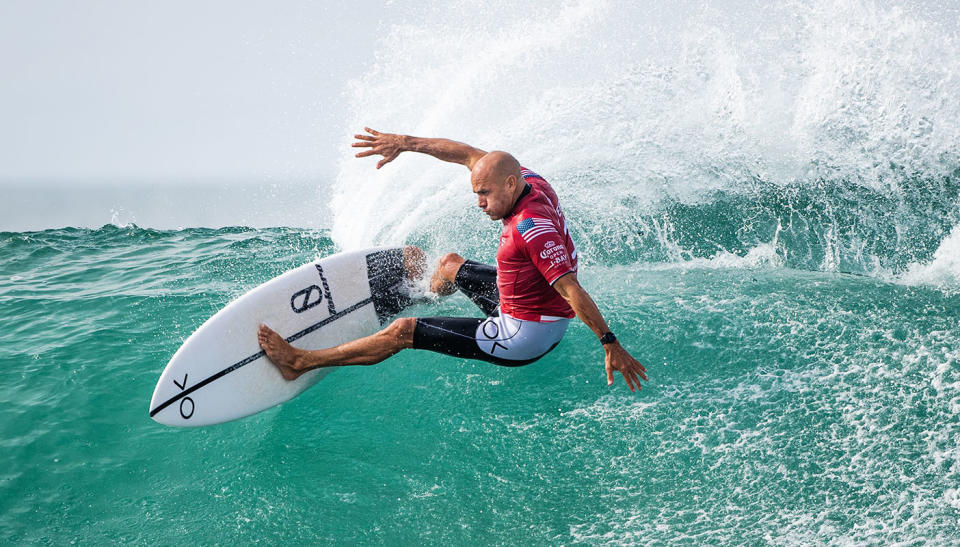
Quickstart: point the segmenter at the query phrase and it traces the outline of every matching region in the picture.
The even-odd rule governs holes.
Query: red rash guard
[[[551,285],[564,274],[577,271],[577,251],[571,238],[555,192],[545,179],[525,168],[521,168],[521,175],[530,188],[520,198],[509,215],[503,219],[503,227],[497,254],[497,282],[502,312],[518,319],[542,322],[574,317],[575,313],[563,298]]]

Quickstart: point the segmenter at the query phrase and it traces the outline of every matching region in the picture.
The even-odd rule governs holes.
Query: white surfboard
[[[150,416],[159,423],[185,427],[217,424],[250,415],[290,400],[313,385],[333,369],[327,368],[313,370],[292,381],[286,381],[257,344],[257,329],[263,322],[297,347],[313,349],[330,347],[373,333],[408,303],[402,248],[379,248],[338,254],[308,263],[285,273],[255,288],[229,304],[209,319],[190,336],[173,356],[160,377],[150,404]]]

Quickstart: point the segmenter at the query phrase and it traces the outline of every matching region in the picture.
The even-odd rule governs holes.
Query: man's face
[[[501,220],[509,213],[513,205],[513,194],[516,187],[516,178],[512,175],[503,180],[498,181],[477,177],[472,179],[473,192],[478,196],[478,206],[493,220]]]

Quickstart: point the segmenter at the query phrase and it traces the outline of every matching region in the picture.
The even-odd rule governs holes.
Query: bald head
[[[474,166],[472,172],[472,179],[480,178],[491,182],[495,182],[499,183],[505,181],[508,176],[512,175],[519,180],[520,176],[520,164],[511,154],[501,151],[493,151],[488,153],[478,160]]]
[[[521,174],[519,162],[510,154],[500,151],[493,151],[485,155],[476,162],[471,171],[471,181],[474,191],[478,197],[478,205],[492,220],[499,220],[509,214],[523,190],[524,184]]]

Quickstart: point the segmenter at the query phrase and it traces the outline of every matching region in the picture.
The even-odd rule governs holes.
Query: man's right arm
[[[443,138],[425,138],[379,132],[369,128],[365,128],[369,135],[358,134],[354,137],[359,141],[352,144],[353,147],[362,147],[371,149],[356,154],[356,157],[364,157],[376,154],[383,156],[376,166],[377,169],[396,158],[401,152],[409,151],[427,154],[444,161],[461,164],[472,170],[477,161],[484,156],[486,152],[463,143]]]

